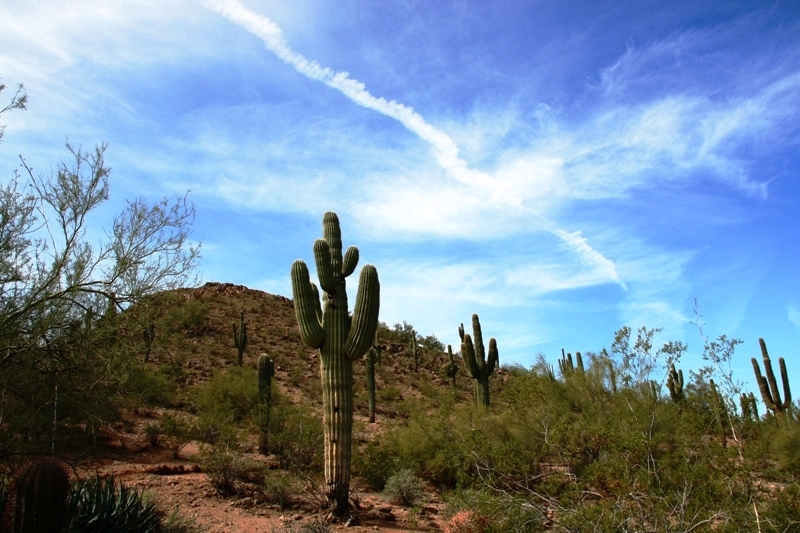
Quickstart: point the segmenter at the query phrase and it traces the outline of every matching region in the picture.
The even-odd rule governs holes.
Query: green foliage
[[[240,423],[255,413],[258,406],[259,396],[257,380],[250,369],[239,367],[231,367],[226,370],[215,373],[211,380],[198,391],[196,404],[200,418],[209,418],[219,421],[227,421],[235,423]]]
[[[269,444],[269,452],[277,456],[280,468],[289,470],[293,472],[305,472],[318,470],[322,467],[323,435],[323,429],[319,419],[302,406],[293,404],[281,395],[277,395],[273,391],[273,396],[269,430],[270,437]]]
[[[212,485],[223,495],[241,494],[243,489],[242,483],[260,484],[263,480],[266,469],[265,465],[247,458],[235,449],[224,445],[205,446],[201,449],[200,460],[203,471],[207,474]]]
[[[258,361],[258,391],[259,403],[258,410],[259,440],[259,448],[262,453],[266,453],[268,449],[269,426],[271,410],[272,378],[274,375],[274,362],[265,354],[260,354]]]
[[[203,533],[207,529],[198,525],[193,517],[188,517],[182,514],[178,509],[174,509],[162,523],[161,533]]]
[[[418,504],[425,496],[425,492],[423,488],[423,481],[409,469],[403,469],[391,476],[386,482],[383,493],[387,495],[392,502],[406,507],[412,507]]]
[[[297,480],[293,475],[282,472],[273,472],[271,471],[266,473],[261,486],[262,493],[266,502],[277,506],[282,510],[287,509],[292,503],[297,492],[298,486]]]
[[[95,477],[75,485],[70,493],[68,501],[68,518],[65,533],[104,533],[112,531],[120,533],[155,533],[161,531],[161,516],[154,501],[149,501],[139,492],[115,483],[113,476],[106,479]]]
[[[384,488],[388,479],[392,476],[397,469],[397,459],[395,454],[391,448],[378,442],[371,442],[354,454],[353,463],[353,474],[363,479],[376,491],[382,491]]]

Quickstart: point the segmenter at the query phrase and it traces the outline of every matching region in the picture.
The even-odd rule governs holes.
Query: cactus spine
[[[782,401],[765,343],[764,339],[759,337],[759,342],[765,369],[766,377],[762,376],[757,360],[751,357],[751,361],[762,399],[768,409],[772,411],[777,416],[778,412],[782,414],[784,419],[788,419],[788,411],[791,407],[791,394],[784,358],[779,358],[779,366],[781,374],[784,394],[784,400]]]
[[[323,396],[323,413],[325,460],[326,495],[336,514],[342,516],[347,515],[349,490],[353,413],[353,392],[352,361],[364,355],[373,339],[378,325],[379,303],[379,282],[376,267],[367,264],[361,271],[356,302],[352,318],[348,313],[346,285],[345,278],[354,272],[359,258],[358,249],[352,245],[343,256],[339,220],[335,213],[327,212],[323,219],[323,238],[314,242],[314,252],[319,282],[324,294],[324,310],[321,306],[317,286],[311,282],[307,266],[301,259],[293,262],[291,274],[295,311],[303,341],[308,346],[319,350]]]
[[[271,405],[271,381],[274,374],[274,364],[267,354],[260,354],[258,361],[258,386],[259,408],[259,419],[260,433],[259,450],[264,454],[268,454],[268,441]]]
[[[240,320],[240,326],[238,330],[236,324],[233,322],[233,336],[234,344],[237,349],[237,364],[241,367],[243,363],[243,354],[247,344],[247,334],[246,323],[244,319],[244,311],[241,311]]]
[[[683,390],[684,384],[684,379],[682,370],[676,370],[674,364],[670,362],[667,381],[667,386],[670,393],[670,396],[674,403],[678,403],[683,400],[684,396]]]
[[[491,338],[489,342],[488,359],[486,358],[479,319],[477,314],[472,315],[473,333],[475,338],[474,343],[470,335],[465,333],[463,323],[459,328],[459,334],[462,340],[461,351],[467,373],[475,382],[476,400],[477,404],[488,407],[490,404],[488,379],[498,362],[498,353],[495,339]]]
[[[449,363],[445,367],[445,373],[447,377],[451,379],[452,385],[455,390],[456,386],[457,388],[456,377],[458,370],[458,366],[454,360],[454,355],[452,351],[451,345],[448,344],[447,348],[448,354]]]

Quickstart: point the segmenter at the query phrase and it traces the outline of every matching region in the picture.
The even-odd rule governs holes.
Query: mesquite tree
[[[353,316],[349,316],[345,279],[354,272],[359,258],[358,248],[351,246],[343,256],[339,221],[336,213],[328,212],[323,217],[323,238],[316,241],[313,248],[320,287],[323,291],[324,307],[320,305],[319,292],[316,285],[310,281],[308,268],[302,260],[294,261],[291,270],[291,276],[295,310],[302,339],[306,345],[319,350],[323,396],[324,453],[325,463],[326,495],[338,516],[347,515],[349,490],[353,415],[353,385],[352,362],[365,354],[376,333],[379,313],[379,282],[376,267],[367,264],[361,271]]]

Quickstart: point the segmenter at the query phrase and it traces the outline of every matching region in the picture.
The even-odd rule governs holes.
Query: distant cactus
[[[376,338],[366,355],[366,373],[368,393],[369,423],[375,423],[376,398],[375,364],[380,362],[380,351]]]
[[[146,327],[143,332],[143,339],[145,343],[145,362],[148,362],[151,354],[152,344],[155,339],[155,329],[154,322],[152,318],[150,318]]]
[[[714,410],[716,422],[723,449],[727,447],[727,438],[724,420],[727,410],[724,399],[717,389],[714,381],[712,378],[709,382],[711,393],[712,408]]]
[[[240,320],[240,325],[238,329],[235,323],[233,323],[233,338],[234,344],[237,349],[237,364],[241,367],[243,363],[243,356],[247,343],[247,325],[244,319],[244,311],[241,311]]]
[[[759,341],[764,364],[766,377],[762,376],[757,360],[751,357],[751,361],[762,399],[768,409],[772,411],[776,416],[780,412],[784,419],[788,419],[789,413],[791,406],[791,393],[784,359],[779,357],[779,366],[781,374],[784,394],[784,399],[782,401],[765,343],[762,337]]]
[[[456,377],[458,370],[458,366],[454,360],[454,355],[452,351],[451,345],[448,345],[447,348],[449,363],[445,366],[445,373],[447,377],[451,379],[452,384],[453,388],[457,388]]]
[[[70,485],[68,475],[62,463],[54,458],[48,457],[35,460],[26,466],[19,475],[16,482],[16,497],[14,515],[14,532],[35,533],[58,532],[63,524],[67,514],[67,499]]]
[[[264,454],[268,454],[268,442],[270,418],[271,406],[271,392],[272,378],[274,375],[274,364],[267,354],[260,354],[258,361],[258,386],[259,408],[258,407],[260,432],[259,450]]]
[[[417,373],[419,366],[419,354],[417,342],[416,336],[417,337],[416,331],[412,329],[411,333],[412,337],[410,344],[410,350],[411,350],[414,362],[414,369]]]
[[[667,387],[670,393],[670,396],[674,403],[680,403],[684,398],[684,394],[683,390],[684,384],[684,379],[682,370],[676,370],[675,365],[670,362],[667,381]]]
[[[352,361],[364,356],[374,338],[378,325],[380,289],[377,271],[373,265],[366,265],[361,271],[356,302],[352,318],[349,314],[345,278],[354,272],[359,258],[358,249],[352,245],[343,256],[339,221],[336,213],[328,212],[323,218],[324,239],[318,239],[314,244],[314,253],[320,286],[324,292],[324,311],[320,304],[318,288],[310,280],[308,268],[303,261],[297,260],[292,265],[291,274],[295,311],[303,341],[308,347],[319,349],[322,381],[325,449],[325,493],[330,503],[334,505],[334,515],[345,516],[348,511],[353,415],[353,388]]]
[[[742,411],[742,418],[745,420],[752,420],[757,422],[759,418],[756,399],[752,391],[749,393],[740,395],[740,403]]]
[[[471,336],[464,332],[463,323],[459,328],[459,334],[462,340],[461,351],[467,373],[475,382],[476,400],[477,404],[488,407],[490,403],[488,378],[493,372],[498,362],[498,352],[495,339],[491,338],[489,342],[488,359],[486,358],[479,319],[477,314],[472,315],[473,333],[475,338],[474,345]]]
[[[561,375],[566,378],[568,376],[572,374],[577,370],[581,376],[584,372],[584,367],[581,354],[580,352],[576,352],[575,363],[573,363],[573,359],[571,353],[564,353],[564,349],[562,347],[562,357],[558,362]]]

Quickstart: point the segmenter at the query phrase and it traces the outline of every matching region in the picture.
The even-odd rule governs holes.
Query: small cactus
[[[258,361],[258,386],[259,408],[259,419],[260,433],[259,450],[264,454],[268,454],[268,441],[270,417],[271,405],[271,381],[274,374],[274,364],[267,354],[260,354]]]
[[[454,360],[454,355],[452,351],[451,345],[448,345],[447,348],[449,363],[445,366],[445,373],[447,377],[451,379],[452,385],[455,390],[456,386],[457,388],[456,377],[458,370],[458,366]]]
[[[783,415],[784,419],[788,419],[788,412],[791,407],[791,391],[789,385],[785,362],[783,358],[779,358],[779,366],[781,374],[784,394],[784,399],[782,401],[764,339],[760,337],[759,342],[764,364],[766,377],[762,376],[757,360],[751,357],[751,361],[762,399],[768,409],[772,411],[776,416],[779,412]]]
[[[247,343],[247,325],[244,319],[244,311],[241,311],[240,320],[240,325],[238,329],[235,323],[233,323],[233,338],[234,344],[237,349],[237,364],[241,367],[243,363],[243,356]]]
[[[69,480],[68,475],[62,463],[54,458],[49,457],[36,460],[30,463],[22,470],[16,482],[16,497],[14,515],[14,532],[58,532],[64,522],[67,511],[67,498],[69,490]]]
[[[459,328],[459,334],[462,340],[461,351],[467,373],[475,382],[476,400],[477,404],[487,407],[490,405],[488,377],[493,373],[495,367],[498,363],[498,352],[495,339],[491,338],[489,342],[488,358],[486,358],[483,344],[481,328],[477,314],[472,315],[473,333],[475,338],[474,345],[471,336],[464,332],[463,323]]]
[[[667,381],[667,387],[670,393],[670,396],[674,403],[680,403],[684,398],[684,394],[683,390],[684,384],[684,379],[682,370],[676,370],[675,365],[670,363]]]
[[[712,407],[713,407],[722,447],[727,448],[727,438],[724,420],[727,410],[724,399],[717,389],[714,381],[712,378],[709,382],[711,394]]]

